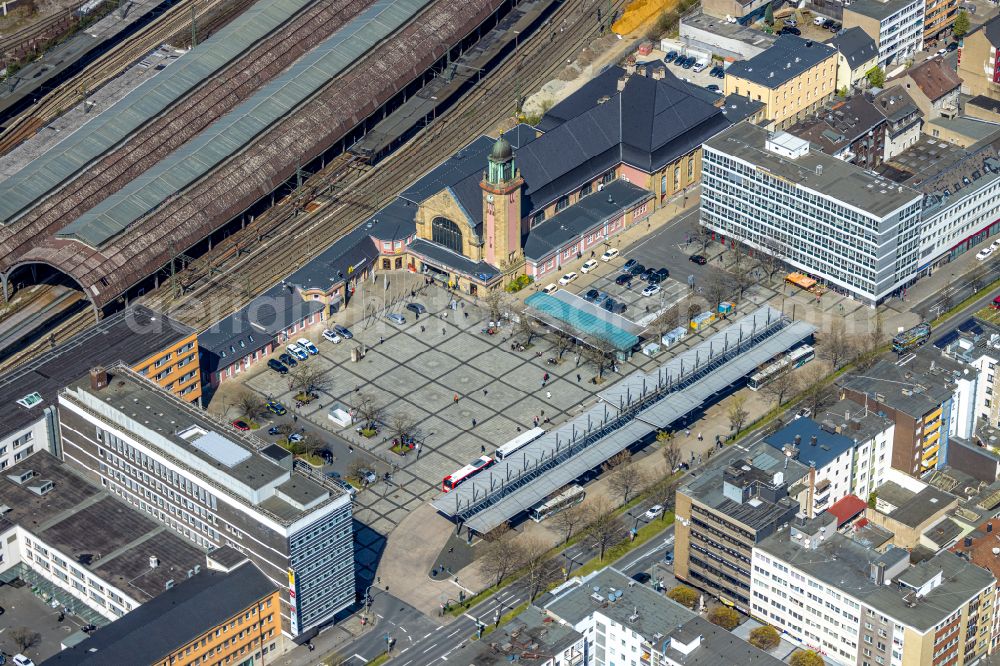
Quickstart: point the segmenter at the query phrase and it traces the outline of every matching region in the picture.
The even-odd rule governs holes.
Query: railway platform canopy
[[[211,37],[187,53],[170,67],[137,87],[127,95],[10,178],[0,184],[0,224],[9,224],[54,189],[79,173],[90,164],[189,93],[240,58],[248,49],[317,0],[270,0],[256,3]]]
[[[601,394],[599,402],[571,420],[548,432],[522,450],[432,501],[436,509],[473,532],[484,533],[536,505],[572,481],[634,444],[652,436],[660,429],[711,403],[760,364],[808,339],[816,329],[806,322],[793,322],[770,306],[763,306],[676,357],[654,372],[636,372]]]

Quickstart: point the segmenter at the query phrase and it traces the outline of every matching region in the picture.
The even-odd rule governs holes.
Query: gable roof
[[[855,26],[843,31],[826,42],[839,51],[844,57],[852,70],[878,56],[878,48],[873,39],[860,27]]]
[[[995,47],[1000,47],[1000,16],[996,16],[991,19],[982,25],[981,30],[991,44]]]
[[[903,75],[908,76],[926,97],[933,102],[960,87],[961,81],[956,72],[949,67],[942,58],[931,58],[913,67]]]
[[[732,63],[726,71],[726,76],[734,76],[773,89],[798,76],[837,52],[832,46],[808,40],[788,33],[779,36],[771,47],[750,59]]]

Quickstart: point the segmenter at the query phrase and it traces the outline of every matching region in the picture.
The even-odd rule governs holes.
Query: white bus
[[[803,345],[778,359],[767,364],[760,370],[752,375],[748,381],[748,388],[755,391],[765,386],[784,372],[798,368],[815,358],[814,348],[809,345]]]
[[[570,507],[581,503],[585,497],[585,492],[582,486],[576,485],[572,485],[556,496],[547,500],[531,509],[530,514],[531,519],[536,522],[540,522],[550,516]]]
[[[495,458],[498,460],[503,460],[514,453],[538,438],[546,432],[543,428],[535,427],[521,434],[495,450]]]

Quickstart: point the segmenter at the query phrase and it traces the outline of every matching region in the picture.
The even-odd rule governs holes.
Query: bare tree
[[[762,269],[769,279],[782,270],[784,266],[784,260],[787,255],[787,246],[779,240],[772,238],[765,238],[762,242],[762,251],[760,254],[760,264]]]
[[[19,652],[22,653],[26,651],[30,648],[36,645],[41,641],[41,634],[24,626],[13,628],[8,635],[17,647]]]
[[[384,416],[385,408],[377,404],[375,397],[370,394],[361,394],[354,409],[362,423],[362,428],[367,429],[374,429]]]
[[[677,482],[670,478],[666,478],[659,481],[650,488],[650,499],[656,504],[666,507],[673,507],[675,503],[676,489]],[[665,520],[666,510],[659,515],[661,520]]]
[[[733,244],[734,265],[729,269],[732,276],[732,285],[738,294],[741,300],[744,295],[746,290],[755,283],[753,275],[757,268],[756,263],[751,255],[747,246],[737,242]]]
[[[528,582],[529,603],[533,601],[538,594],[546,585],[555,580],[559,570],[559,562],[554,558],[549,556],[549,546],[545,541],[535,535],[521,541],[520,547],[524,573],[524,579]]]
[[[820,336],[818,342],[818,349],[823,358],[829,361],[834,370],[838,369],[852,357],[855,352],[853,339],[847,334],[844,320],[838,318],[833,321],[829,331],[825,334]]]
[[[481,550],[481,567],[484,574],[494,581],[493,585],[499,585],[505,578],[519,567],[523,561],[522,550],[518,541],[514,538],[515,534],[509,524],[505,522],[487,533],[484,538],[484,543]]]
[[[703,296],[705,297],[713,311],[717,310],[719,305],[730,297],[734,290],[734,277],[722,270],[711,273],[703,292]]]
[[[519,316],[516,328],[516,335],[522,340],[522,344],[526,346],[530,345],[534,338],[538,334],[538,330],[533,319],[523,312]]]
[[[645,483],[645,475],[639,467],[633,464],[631,455],[628,450],[624,450],[607,461],[603,466],[604,470],[608,472],[609,490],[621,498],[622,504],[626,504]]]
[[[984,264],[978,264],[967,273],[967,281],[973,290],[973,292],[978,292],[985,284],[987,272]]]
[[[575,342],[573,338],[560,332],[556,332],[554,344],[558,359],[561,359],[565,352],[572,348],[574,346]]]
[[[309,394],[316,391],[323,391],[330,387],[329,370],[316,365],[312,365],[300,363],[289,371],[290,385],[290,389],[298,393],[305,394]]]
[[[367,475],[370,470],[366,462],[358,458],[354,458],[349,465],[347,472],[348,478],[351,478],[363,485],[367,485]]]
[[[655,341],[659,343],[664,335],[678,326],[681,325],[680,320],[681,320],[680,309],[678,305],[674,305],[659,315],[650,323],[649,328],[655,337]]]
[[[482,300],[487,310],[489,317],[489,321],[496,322],[500,321],[509,311],[509,300],[507,294],[501,288],[497,288],[485,292],[482,296]]]
[[[713,230],[695,221],[692,237],[700,246],[700,252],[703,253],[707,251],[707,248],[713,239]]]
[[[603,380],[603,372],[613,364],[615,349],[610,343],[602,338],[596,337],[591,337],[586,340],[582,353],[585,359],[594,366],[597,372],[597,381]]]
[[[688,305],[687,310],[687,316],[689,321],[699,314],[703,311],[703,307],[693,302]]]
[[[787,371],[778,375],[761,389],[763,393],[774,399],[776,406],[780,406],[784,402],[786,398],[793,394],[797,391],[799,384],[797,376],[791,371]]]
[[[621,520],[615,514],[607,500],[600,498],[589,504],[588,510],[591,517],[587,530],[588,542],[599,550],[599,557],[603,561],[608,548],[617,544],[624,538],[625,530]]]
[[[404,443],[415,437],[415,433],[418,421],[409,414],[405,412],[397,412],[391,415],[389,422],[389,435],[395,442]]]
[[[235,405],[243,416],[251,421],[264,412],[265,408],[265,402],[257,393],[249,389],[245,388],[239,392]]]
[[[869,342],[870,348],[876,348],[880,346],[885,342],[886,336],[884,325],[884,318],[882,312],[876,311],[875,315],[869,335]]]
[[[661,449],[669,474],[677,469],[682,460],[682,454],[679,443],[671,439],[665,442],[663,448]],[[659,439],[659,435],[656,437]]]
[[[552,517],[552,523],[557,531],[563,535],[563,542],[567,543],[572,536],[575,528],[584,523],[587,517],[587,510],[585,506],[581,504],[576,504],[556,513]]]
[[[731,429],[734,434],[739,433],[742,429],[749,417],[749,412],[746,408],[746,396],[741,393],[733,396],[726,411],[726,415]]]
[[[834,390],[828,383],[825,370],[820,366],[815,364],[803,369],[800,377],[803,387],[803,406],[810,410],[810,414],[814,416],[831,401],[834,395]]]

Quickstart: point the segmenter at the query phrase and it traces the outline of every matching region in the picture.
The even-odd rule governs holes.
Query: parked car
[[[337,477],[331,476],[336,472],[331,472],[326,474],[333,484],[339,487],[349,494],[349,496],[353,497],[357,494],[357,490],[352,485],[336,476]]]
[[[977,260],[982,261],[988,258],[993,252],[992,246],[984,248],[977,253],[976,258]]]
[[[274,359],[270,359],[267,363],[268,367],[281,375],[285,375],[289,372],[288,367],[279,361]]]
[[[616,277],[615,284],[621,286],[630,285],[633,278],[633,276],[627,273],[624,273]]]
[[[672,565],[674,557],[673,550],[668,550],[665,554],[664,560],[667,565]]]
[[[554,292],[558,287],[555,283],[551,283],[545,287],[542,291],[547,294]]]
[[[351,339],[354,337],[352,332],[346,327],[338,324],[333,325],[333,330],[344,339]]]
[[[824,20],[822,24],[821,24],[823,28],[829,30],[836,22],[831,19],[828,19]]]
[[[784,25],[790,27],[796,27],[797,25],[797,21],[793,18],[788,18],[784,19]]]
[[[724,72],[723,68],[720,66],[715,66],[710,70],[709,75],[713,77],[717,77],[720,73],[720,72]]]
[[[299,338],[296,342],[298,346],[302,347],[304,349],[311,355],[315,355],[319,354],[318,348],[309,340],[305,338]]]
[[[678,53],[674,50],[670,50],[666,55],[664,59],[665,63],[670,63],[674,61],[678,57]]]
[[[278,401],[270,401],[266,403],[266,408],[271,412],[277,415],[283,415],[287,413],[287,409]]]
[[[610,248],[604,252],[601,257],[602,261],[608,262],[618,256],[620,252],[618,248]]]
[[[620,314],[624,313],[627,308],[627,305],[618,301],[609,298],[603,305],[604,308],[609,311],[616,314]]]
[[[633,259],[628,259],[623,266],[623,270],[627,272],[631,270],[635,266],[638,264],[637,260]]]
[[[428,311],[426,309],[422,304],[418,303],[409,303],[404,308],[412,312],[417,316],[424,314]]]
[[[708,63],[702,61],[698,61],[693,65],[692,70],[694,73],[698,73],[702,71],[708,67]]]
[[[230,423],[234,428],[240,431],[249,431],[250,427],[245,421],[239,420],[235,420]]]
[[[790,34],[798,36],[802,35],[801,34],[801,30],[797,28],[793,27],[789,27],[785,26],[779,30],[779,34]]]
[[[644,517],[647,520],[652,520],[660,516],[664,511],[664,507],[658,504],[653,506],[645,512]]]
[[[695,61],[694,57],[689,57],[684,59],[683,63],[680,64],[683,69],[690,69],[694,65]]]
[[[293,433],[288,436],[288,443],[294,443],[301,442],[304,438],[302,434],[298,433]]]
[[[942,48],[937,51],[935,55],[938,56],[942,56],[948,53],[948,49],[946,48]]]
[[[368,469],[359,469],[357,473],[360,480],[361,480],[368,484],[374,483],[378,477],[376,473],[372,470]]]
[[[712,92],[719,93],[720,91],[720,87],[716,84],[710,84],[706,86],[706,89]]]
[[[643,584],[648,583],[651,579],[651,575],[647,572],[637,572],[630,577],[638,583]]]
[[[333,331],[329,329],[325,329],[322,333],[322,337],[327,340],[335,344],[341,342],[342,338]]]
[[[824,17],[816,16],[813,21],[814,25],[819,26],[823,25],[823,24],[826,19],[822,18]]]
[[[655,273],[655,269],[651,268],[647,268],[638,276],[640,279],[645,281],[648,280],[649,276]]]
[[[404,316],[398,313],[388,313],[385,318],[398,325],[402,325],[406,323],[406,320]]]
[[[643,296],[653,296],[661,291],[661,287],[657,284],[651,284],[644,288],[641,292]]]
[[[669,276],[669,270],[664,267],[660,267],[662,268],[656,270],[656,274],[662,278],[663,279],[667,279]]]
[[[626,269],[629,274],[633,276],[640,275],[646,271],[646,267],[641,264],[635,264],[630,268]]]
[[[718,71],[715,75],[716,77],[720,79],[724,79],[725,77],[725,68],[720,66],[718,69]]]
[[[279,360],[286,365],[290,367],[293,367],[297,365],[297,360],[292,355],[283,352],[279,356]]]
[[[592,302],[599,296],[601,292],[596,289],[590,289],[583,297],[586,301]]]
[[[655,271],[649,274],[646,279],[647,283],[651,285],[657,285],[664,281],[666,278],[662,273]]]
[[[600,264],[594,259],[590,259],[585,262],[581,268],[581,272],[585,274],[588,273],[594,269]]]
[[[278,426],[272,426],[268,429],[267,433],[268,435],[273,436],[280,434],[280,431]]]
[[[700,265],[705,265],[707,262],[707,258],[700,254],[696,254],[689,257],[689,260],[694,263]]]
[[[956,42],[948,43],[947,50],[950,52],[956,51],[960,43]]]
[[[17,654],[12,657],[12,663],[16,666],[35,666],[34,662],[29,658],[22,654]]]
[[[295,343],[289,343],[286,347],[286,351],[290,354],[296,358],[300,360],[306,360],[308,357],[308,352],[297,344]]]
[[[596,305],[600,305],[609,298],[608,294],[603,292],[599,292],[597,297],[592,301]]]
[[[578,277],[577,273],[573,272],[569,272],[563,276],[558,281],[560,285],[565,286],[576,279]]]
[[[836,22],[831,26],[830,26],[829,30],[834,33],[839,33],[842,28],[842,24],[838,22]]]

